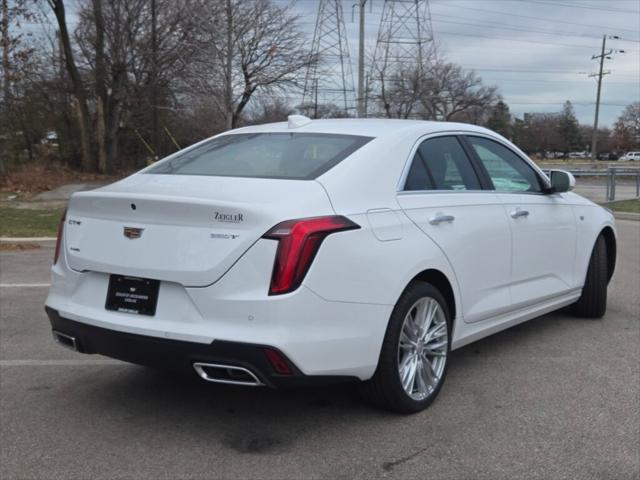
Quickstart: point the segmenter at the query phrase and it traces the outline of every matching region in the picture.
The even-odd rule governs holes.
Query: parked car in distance
[[[597,155],[598,160],[605,161],[614,161],[618,160],[618,155],[612,152],[602,152]]]
[[[590,156],[589,152],[584,151],[581,151],[577,152],[569,152],[568,157],[569,158],[589,158]]]
[[[576,181],[570,173],[552,169],[548,178],[521,150],[497,133],[468,124],[403,120],[344,119],[316,120],[292,115],[288,122],[251,126],[223,133],[178,152],[114,184],[73,195],[60,225],[46,307],[56,342],[82,353],[96,353],[134,363],[184,371],[210,382],[258,387],[283,387],[340,381],[359,381],[364,396],[376,404],[398,412],[417,412],[427,407],[438,394],[445,380],[452,350],[535,317],[569,306],[577,316],[599,318],[606,312],[607,286],[616,266],[616,240],[613,213],[571,191]],[[542,336],[528,339],[531,343],[547,341]]]
[[[619,158],[619,161],[640,161],[640,151],[630,151],[625,154]]]

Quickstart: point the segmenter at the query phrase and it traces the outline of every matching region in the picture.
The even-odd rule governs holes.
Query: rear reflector
[[[66,218],[66,208],[59,222],[57,234],[53,265],[57,264],[60,253],[61,246],[64,227],[65,222]]]
[[[274,295],[292,292],[300,286],[324,238],[331,234],[361,228],[357,224],[342,216],[329,216],[285,221],[277,225],[262,237],[279,241],[270,287],[269,294]]]
[[[269,361],[276,372],[277,373],[283,375],[290,375],[293,373],[291,368],[287,362],[282,355],[277,350],[270,348],[264,348],[264,351]]]

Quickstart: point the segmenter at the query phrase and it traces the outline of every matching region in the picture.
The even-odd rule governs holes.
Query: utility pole
[[[357,116],[361,118],[366,117],[365,102],[365,95],[364,88],[365,84],[364,77],[364,66],[365,44],[365,5],[368,0],[359,0],[359,44],[358,67],[358,87],[357,110]]]
[[[599,73],[589,75],[589,77],[597,77],[597,91],[595,111],[594,124],[592,136],[591,154],[594,159],[597,159],[598,122],[599,118],[599,112],[601,93],[601,89],[603,76],[610,74],[610,71],[603,71],[605,59],[611,59],[614,53],[625,53],[624,50],[616,50],[612,49],[606,50],[606,39],[621,39],[617,36],[609,36],[605,34],[603,37],[601,51],[599,55],[592,55],[591,60],[599,59]]]
[[[233,85],[233,71],[233,57],[234,53],[233,48],[233,33],[234,28],[233,21],[233,9],[232,0],[226,0],[225,8],[226,12],[226,61],[225,84],[225,101],[227,113],[226,124],[226,128],[230,130],[234,127]]]
[[[157,79],[157,23],[156,0],[151,0],[151,47],[152,51],[151,70],[151,91],[152,113],[152,147],[154,152],[155,160],[157,160],[159,156],[159,133],[158,108]]]

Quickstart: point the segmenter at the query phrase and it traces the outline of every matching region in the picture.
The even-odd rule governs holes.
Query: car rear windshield
[[[372,139],[368,137],[336,134],[304,133],[247,133],[225,135],[209,140],[194,148],[178,154],[150,168],[146,173],[165,174],[223,176],[306,180],[313,179],[326,172]]]

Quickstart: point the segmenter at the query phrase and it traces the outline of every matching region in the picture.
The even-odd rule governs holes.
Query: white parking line
[[[0,283],[0,288],[40,288],[49,287],[51,283],[18,283],[12,284]]]
[[[0,360],[0,367],[32,366],[91,366],[114,365],[125,365],[125,363],[114,360],[110,360],[106,359],[102,360],[66,360],[62,359],[56,360],[42,360],[25,359],[21,360]]]

